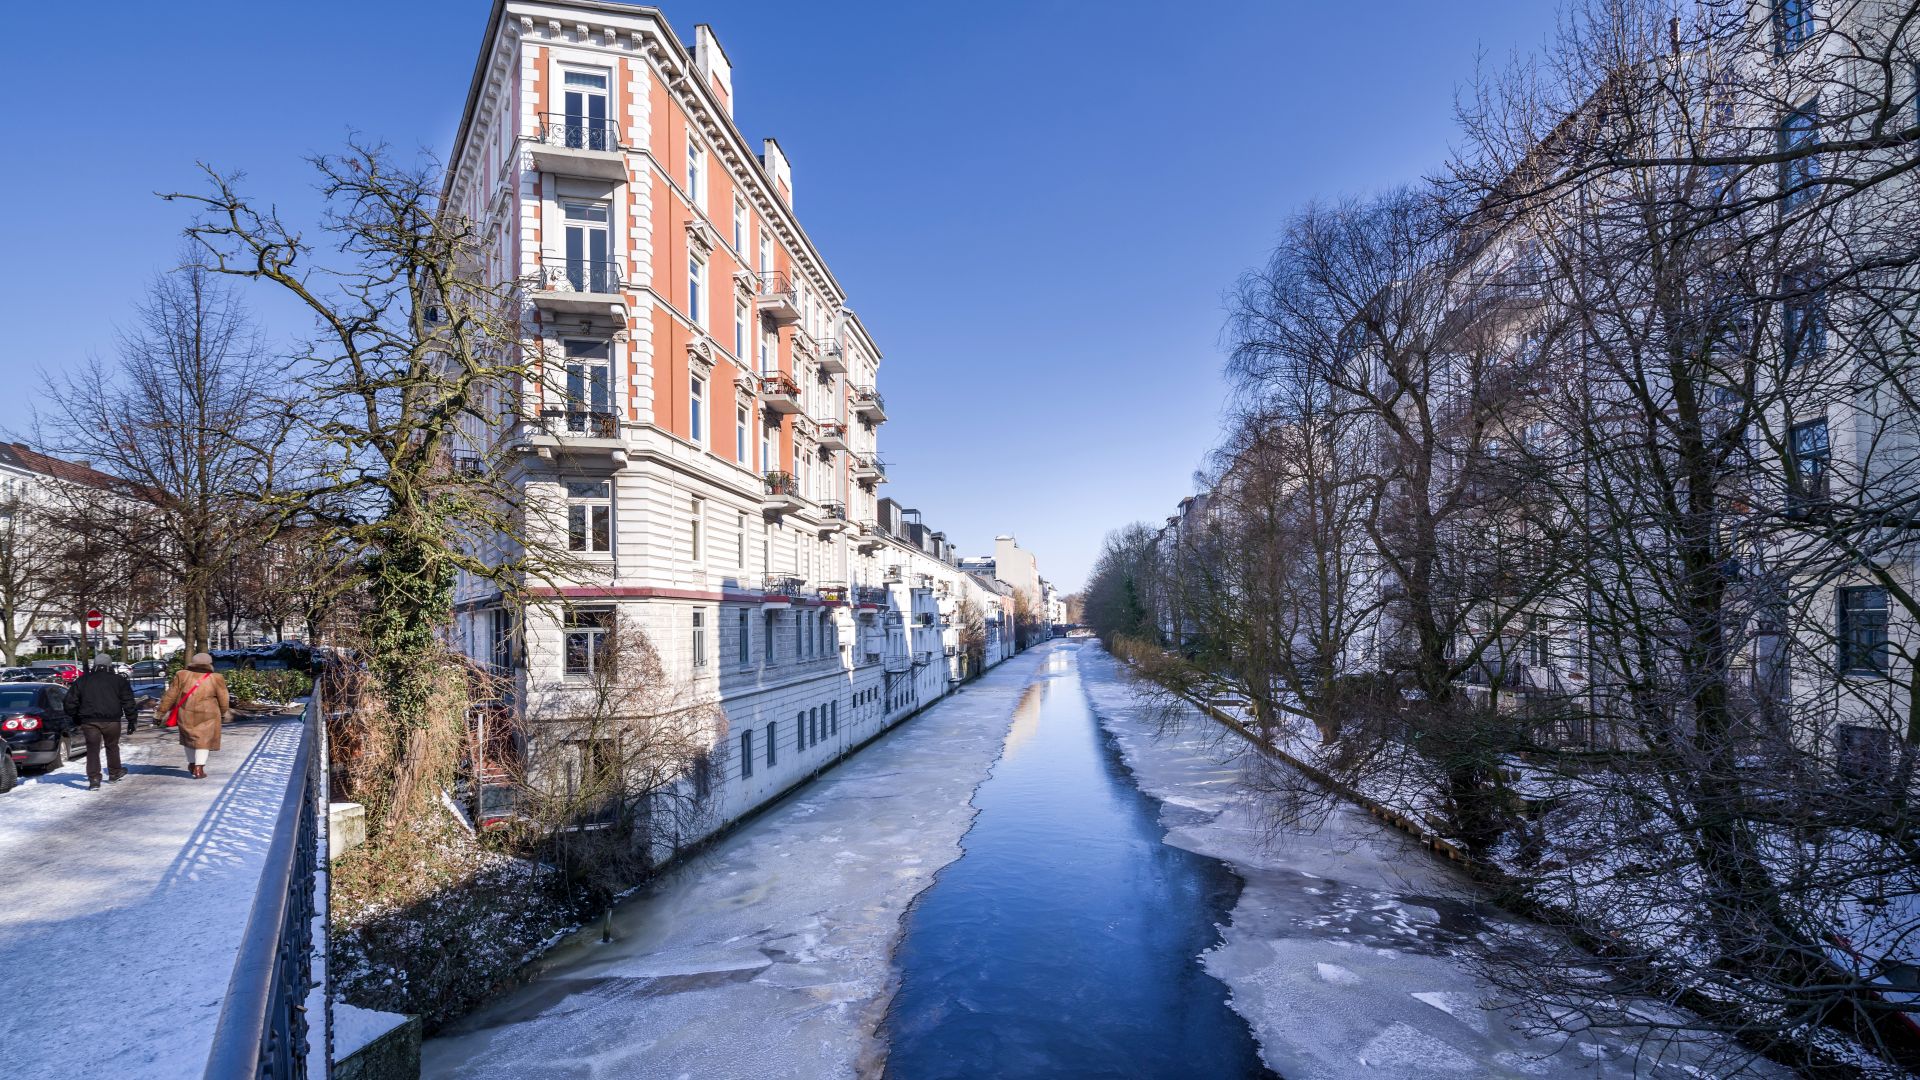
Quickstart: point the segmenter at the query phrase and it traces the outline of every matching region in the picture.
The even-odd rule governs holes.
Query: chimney
[[[715,92],[728,116],[732,117],[734,108],[731,64],[719,43],[710,25],[700,23],[695,29],[694,65],[707,87]]]
[[[776,189],[790,208],[793,204],[791,167],[783,152],[774,138],[767,138],[763,144],[762,162]]]

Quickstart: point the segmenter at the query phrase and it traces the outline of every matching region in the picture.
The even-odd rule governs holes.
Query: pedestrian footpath
[[[24,776],[16,790],[0,796],[0,1001],[30,1004],[41,1022],[16,1030],[3,1055],[7,1074],[38,1077],[184,1077],[201,1075],[302,731],[296,714],[239,720],[225,728],[226,745],[203,780],[190,778],[176,732],[149,726],[121,740],[127,779],[90,792],[81,762],[70,762],[55,772]]]

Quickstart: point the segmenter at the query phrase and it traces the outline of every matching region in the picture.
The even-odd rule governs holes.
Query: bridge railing
[[[314,940],[316,923],[324,938],[326,850],[328,784],[325,721],[317,685],[303,714],[300,740],[284,793],[274,817],[273,834],[212,1041],[205,1072],[206,1080],[237,1080],[242,1077],[281,1080],[330,1076],[332,1013],[324,943]],[[318,1061],[309,1060],[310,1026],[321,1024]],[[307,1004],[316,987],[322,989],[320,1016],[310,1017]]]

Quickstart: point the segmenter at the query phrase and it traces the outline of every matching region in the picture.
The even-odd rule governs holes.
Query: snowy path
[[[1084,684],[1103,725],[1114,734],[1142,790],[1162,800],[1168,843],[1227,862],[1246,883],[1219,946],[1205,954],[1206,969],[1230,986],[1233,1008],[1248,1020],[1269,1066],[1289,1080],[1366,1076],[1390,1080],[1441,1077],[1663,1077],[1782,1076],[1787,1074],[1734,1050],[1716,1056],[1703,1047],[1636,1043],[1618,1032],[1586,1031],[1577,1036],[1524,1030],[1474,969],[1473,958],[1496,928],[1523,927],[1480,897],[1471,885],[1408,839],[1342,804],[1317,828],[1276,834],[1237,796],[1247,744],[1198,714],[1173,733],[1163,733],[1112,657],[1090,644],[1077,652]]]
[[[17,789],[0,797],[0,1001],[24,1010],[0,1055],[8,1075],[37,1077],[197,1077],[205,1070],[208,1048],[257,884],[257,876],[300,735],[298,718],[243,720],[228,727],[204,781],[188,778],[176,736],[147,727],[121,743],[129,778],[90,793],[80,760],[51,773],[25,776]]]
[[[1050,648],[1043,646],[1010,659],[953,697],[944,699],[775,806],[623,908],[615,920],[615,944],[600,945],[594,930],[555,951],[547,974],[425,1043],[425,1077],[686,1077],[701,1080],[847,1077],[872,1068],[878,1048],[872,1040],[890,991],[890,955],[908,906],[956,856],[974,813],[969,799],[1000,753],[1015,706]]]

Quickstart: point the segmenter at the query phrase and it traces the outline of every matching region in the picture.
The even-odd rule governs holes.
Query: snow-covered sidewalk
[[[613,945],[599,945],[597,928],[554,950],[547,974],[425,1043],[422,1074],[429,1077],[697,1077],[703,1080],[847,1077],[871,1069],[879,1049],[872,1037],[890,996],[891,953],[908,906],[961,851],[960,842],[975,814],[970,798],[1002,751],[1017,703],[1050,648],[1043,646],[1012,658],[796,792],[677,871],[615,916]]]
[[[176,735],[147,726],[121,742],[128,778],[89,792],[81,760],[23,780],[0,800],[0,1000],[25,1010],[0,1055],[8,1075],[43,1077],[199,1077],[257,886],[257,876],[300,738],[299,718],[268,717],[229,725],[204,781],[188,777]]]
[[[1508,916],[1484,898],[1471,883],[1406,837],[1342,803],[1316,828],[1289,830],[1263,819],[1241,792],[1251,750],[1242,738],[1193,710],[1190,722],[1169,733],[1112,657],[1091,646],[1078,654],[1082,677],[1101,723],[1116,737],[1141,789],[1162,801],[1166,843],[1222,860],[1246,882],[1219,946],[1204,955],[1205,968],[1230,987],[1233,1008],[1249,1022],[1267,1065],[1289,1080],[1367,1076],[1388,1080],[1439,1077],[1663,1077],[1786,1076],[1786,1072],[1722,1044],[1685,1045],[1620,1032],[1531,1030],[1477,970],[1477,958],[1488,947],[1512,947],[1546,931]],[[1646,1001],[1634,1007],[1654,1019],[1665,1007]]]

